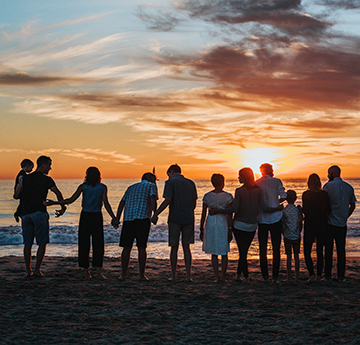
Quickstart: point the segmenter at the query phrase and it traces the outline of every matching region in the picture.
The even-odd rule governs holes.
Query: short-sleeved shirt
[[[262,194],[261,193],[262,205],[263,205],[269,208],[275,208],[279,206],[279,198],[286,198],[286,193],[282,183],[280,179],[275,178],[268,175],[265,175],[255,182],[261,188]],[[261,224],[272,224],[280,221],[283,215],[282,211],[277,211],[270,213],[264,212],[260,207],[258,217],[258,222]]]
[[[22,178],[27,175],[25,171],[21,169],[19,173],[17,175],[15,179],[14,193],[15,192],[16,192],[17,185],[19,184],[19,179],[22,175]]]
[[[323,189],[328,193],[330,198],[331,212],[328,217],[328,221],[331,225],[339,227],[345,227],[347,223],[348,214],[349,210],[349,205],[356,202],[356,198],[355,196],[353,187],[349,184],[341,179],[339,176],[333,179],[335,180],[330,181],[324,185]]]
[[[300,232],[301,234],[302,224],[302,216],[301,212],[298,207],[297,207],[293,204],[289,204],[284,208],[283,213],[283,220],[285,225],[284,232],[284,237],[290,240],[296,240],[300,238],[301,237]]]
[[[131,185],[126,191],[122,199],[125,203],[124,214],[124,221],[132,221],[136,219],[145,219],[151,217],[151,196],[155,196],[157,200],[158,196],[157,187],[155,183],[150,182],[146,180],[142,180],[141,182]]]
[[[22,203],[22,214],[24,215],[29,214],[40,211],[41,212],[47,212],[46,206],[42,203],[47,199],[48,190],[56,186],[54,180],[50,177],[46,175],[41,172],[36,171],[32,173],[24,176],[23,187],[21,199]]]
[[[101,212],[103,202],[104,184],[100,183],[98,183],[95,185],[89,185],[84,183],[83,185],[83,189],[82,194],[83,194],[82,203],[82,210],[85,212]]]
[[[195,184],[192,180],[185,178],[183,175],[179,174],[166,181],[164,189],[163,197],[166,198],[166,197],[171,198],[171,202],[169,206],[169,211],[168,222],[179,224],[193,224],[195,219],[194,214],[194,206],[197,199],[197,192]]]

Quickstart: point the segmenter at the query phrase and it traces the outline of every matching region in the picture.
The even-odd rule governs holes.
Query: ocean
[[[76,202],[69,206],[66,213],[59,218],[55,218],[56,206],[49,207],[48,211],[50,215],[50,235],[51,241],[47,249],[47,256],[77,256],[77,241],[78,221],[81,208],[81,196]],[[0,256],[16,255],[21,256],[23,247],[22,243],[21,226],[15,220],[13,216],[19,201],[12,199],[14,180],[0,180]],[[167,259],[169,255],[169,249],[167,243],[167,219],[168,211],[166,210],[160,215],[158,225],[152,225],[149,238],[148,251],[148,257],[163,259]],[[202,205],[201,201],[204,194],[213,189],[209,180],[199,180],[195,180],[199,197],[195,213],[195,243],[192,247],[193,259],[210,257],[202,252],[202,243],[199,238],[199,227]],[[360,208],[357,208],[348,221],[347,250],[347,256],[360,256]],[[105,241],[106,245],[105,256],[112,257],[119,257],[122,249],[118,246],[121,228],[115,230],[110,223],[110,217],[103,208],[104,219]],[[114,179],[101,181],[108,186],[109,201],[115,214],[119,202],[128,186],[139,181],[134,179]],[[296,190],[298,197],[297,204],[301,204],[301,195],[307,188],[305,179],[284,179],[283,183],[286,190],[291,189]],[[56,184],[66,198],[72,195],[82,180],[56,180]],[[360,179],[347,179],[346,181],[354,187],[356,197],[360,198]],[[233,194],[240,183],[236,180],[228,180],[224,189]],[[249,258],[258,258],[258,251],[257,238],[256,236],[249,251]],[[230,245],[229,259],[238,259],[237,247],[234,239]],[[159,195],[158,205],[163,201],[162,194],[165,180],[159,180],[157,183]],[[56,200],[55,194],[49,191],[48,198]],[[137,257],[135,245],[131,256]],[[180,259],[182,254],[180,249],[179,254]],[[33,249],[34,253],[37,246],[35,245]],[[271,245],[269,240],[269,249]]]

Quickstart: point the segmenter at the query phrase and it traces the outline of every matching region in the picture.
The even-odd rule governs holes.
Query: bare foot
[[[188,282],[193,282],[193,281],[191,277],[187,277],[185,281]]]
[[[97,274],[96,279],[101,280],[107,280],[107,278],[101,273],[99,274]]]
[[[139,280],[142,281],[149,281],[149,277],[148,279],[145,275],[141,276],[140,276]]]
[[[311,275],[307,282],[310,283],[316,282],[315,281],[315,276],[313,275]]]
[[[237,282],[241,282],[242,280],[241,281],[241,276],[238,274],[236,274],[235,281]]]
[[[89,269],[84,269],[84,278],[87,279],[91,279],[92,277],[90,273]]]
[[[175,283],[176,281],[176,277],[171,277],[167,280],[170,282],[171,282]]]
[[[33,276],[33,272],[31,270],[26,272],[26,277],[32,277]]]
[[[34,277],[44,277],[43,273],[39,270],[37,271],[36,269],[33,274]]]

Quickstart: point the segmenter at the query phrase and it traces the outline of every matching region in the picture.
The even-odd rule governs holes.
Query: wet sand
[[[0,336],[1,344],[234,344],[308,344],[312,343],[327,344],[360,344],[360,258],[347,259],[347,280],[341,283],[336,281],[307,284],[308,276],[302,259],[300,280],[297,284],[283,281],[279,284],[263,283],[257,261],[251,261],[250,268],[252,282],[248,284],[234,281],[237,262],[230,260],[226,283],[215,283],[209,259],[193,261],[193,283],[186,283],[183,262],[179,262],[178,283],[168,282],[170,268],[167,260],[149,259],[146,272],[150,282],[139,282],[137,264],[134,260],[130,263],[129,278],[124,282],[118,280],[120,269],[119,259],[107,258],[104,265],[107,281],[83,280],[75,258],[64,258],[46,257],[43,266],[44,278],[25,278],[23,259],[19,257],[0,257],[0,289],[1,293]],[[282,261],[280,275],[285,280],[285,261]]]

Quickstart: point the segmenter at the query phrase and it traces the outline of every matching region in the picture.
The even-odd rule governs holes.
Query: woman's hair
[[[321,189],[321,181],[319,176],[315,173],[314,173],[310,175],[307,182],[308,188],[310,190],[314,190]]]
[[[85,184],[95,186],[96,184],[101,182],[101,175],[99,169],[96,167],[90,167],[86,170],[86,174],[84,182]]]
[[[254,174],[251,168],[247,167],[240,169],[239,171],[239,175],[242,179],[244,182],[245,187],[250,188],[259,188],[255,182]]]
[[[223,175],[221,174],[213,174],[211,178],[211,182],[212,184],[215,188],[218,187],[222,186],[222,184],[224,184],[225,179]]]

